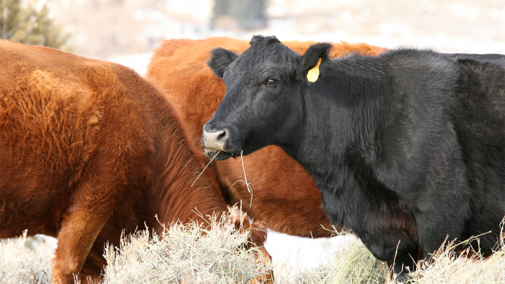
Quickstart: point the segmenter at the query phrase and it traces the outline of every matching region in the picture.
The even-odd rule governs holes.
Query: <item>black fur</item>
[[[323,51],[300,56],[283,45],[268,38],[255,38],[250,48],[229,65],[224,80],[227,87],[226,95],[213,117],[204,127],[208,132],[227,128],[229,135],[221,160],[241,152],[248,154],[270,144],[278,145],[303,165],[313,176],[321,193],[324,206],[332,223],[352,229],[374,255],[394,266],[395,274],[408,265],[412,271],[420,248],[426,257],[440,247],[446,238],[463,240],[471,236],[491,232],[480,237],[480,249],[488,254],[499,239],[499,225],[505,213],[505,70],[500,59],[478,55],[454,56],[432,52],[406,49],[389,52],[377,57],[352,57],[338,60],[323,60],[320,67],[321,75],[314,84],[299,76],[300,70],[305,70],[310,62],[325,54],[325,44],[308,49]],[[277,80],[274,87],[263,84],[268,77]]]
[[[223,78],[223,75],[225,71],[229,64],[231,64],[238,56],[239,55],[231,51],[221,48],[216,48],[211,51],[211,57],[209,60],[208,64],[209,66],[213,66],[212,70],[215,75],[219,78]]]
[[[455,60],[467,59],[481,62],[482,63],[492,63],[492,64],[505,66],[505,55],[499,54],[472,54],[458,53],[455,53],[451,54],[443,54],[446,56],[450,58],[457,59]]]

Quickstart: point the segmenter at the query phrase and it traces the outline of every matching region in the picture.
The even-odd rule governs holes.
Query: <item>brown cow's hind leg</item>
[[[92,248],[89,253],[87,258],[83,266],[79,275],[79,279],[82,284],[95,284],[100,283],[102,279],[101,276],[102,271],[106,265],[106,261],[102,255],[103,253],[103,249],[98,253],[96,249]]]
[[[95,241],[98,234],[111,215],[109,210],[104,210],[101,208],[97,208],[96,204],[86,204],[80,207],[74,206],[74,210],[67,211],[64,217],[61,230],[58,236],[58,247],[56,251],[55,262],[52,275],[52,283],[74,283],[74,275],[80,272],[83,266],[92,246]]]

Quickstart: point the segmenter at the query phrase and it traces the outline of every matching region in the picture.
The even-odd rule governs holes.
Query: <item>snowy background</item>
[[[440,51],[452,52],[499,53],[505,49],[505,2],[501,0],[402,0],[383,0],[379,1],[365,0],[166,0],[38,0],[48,2],[57,22],[73,33],[72,43],[76,53],[85,56],[103,59],[113,58],[125,55],[144,53],[156,46],[162,40],[172,38],[188,38],[195,39],[213,36],[229,36],[242,39],[250,39],[251,35],[258,34],[276,35],[281,40],[296,39],[300,40],[311,39],[326,41],[334,41],[365,42],[389,48],[403,46],[434,48]],[[240,28],[237,17],[225,16],[215,17],[213,11],[215,1],[250,3],[265,3],[265,21],[263,25],[247,30]],[[237,15],[248,16],[247,11]]]

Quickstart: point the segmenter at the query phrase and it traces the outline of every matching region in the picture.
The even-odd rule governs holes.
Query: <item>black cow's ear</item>
[[[332,46],[330,43],[318,43],[310,46],[302,57],[300,62],[299,69],[300,74],[302,79],[305,78],[311,82],[315,82],[319,75],[319,64],[324,60],[328,58],[328,52]]]
[[[231,51],[221,48],[216,48],[209,53],[211,53],[211,57],[207,64],[211,69],[216,76],[223,79],[223,75],[228,65],[232,63],[239,55]]]

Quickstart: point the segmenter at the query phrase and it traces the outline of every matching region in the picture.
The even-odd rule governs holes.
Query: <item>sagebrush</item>
[[[246,248],[250,234],[249,230],[239,231],[233,222],[229,221],[229,215],[224,215],[219,217],[214,216],[207,218],[210,224],[177,224],[165,229],[160,236],[148,231],[139,231],[133,235],[123,236],[119,248],[108,244],[104,251],[104,256],[107,262],[103,276],[103,283],[111,284],[130,283],[245,283],[261,275],[269,274],[272,266],[264,263],[256,256],[261,253],[257,247]],[[54,246],[46,242],[44,237],[38,236],[27,238],[26,234],[21,238],[0,240],[0,283],[22,284],[27,283],[50,283],[52,270],[52,259],[54,255]]]
[[[197,224],[177,224],[164,231],[160,237],[147,231],[140,231],[133,235],[123,237],[119,248],[111,246],[106,247],[104,254],[108,264],[104,271],[104,283],[244,283],[269,271],[271,267],[265,265],[255,258],[256,248],[246,249],[249,232],[240,232],[228,221],[214,217],[210,227]],[[454,250],[455,243],[449,243],[445,248],[435,253],[431,264],[410,274],[411,278],[408,283],[430,284],[455,283],[505,283],[505,249],[502,242],[498,244],[494,254],[485,259],[479,253],[468,250],[459,255]],[[346,243],[334,256],[332,261],[314,270],[306,271],[294,278],[279,274],[277,283],[288,283],[286,279],[294,283],[395,283],[386,264],[374,258],[357,238]],[[29,237],[25,235],[19,238],[0,240],[0,283],[50,283],[54,245],[41,236]]]
[[[237,230],[234,224],[227,221],[226,217],[219,219],[212,217],[209,229],[201,224],[192,223],[173,226],[165,230],[161,236],[151,235],[146,231],[142,231],[122,239],[120,248],[109,246],[105,248],[105,257],[107,261],[105,272],[104,283],[108,284],[135,283],[246,283],[250,280],[267,273],[271,270],[271,266],[264,264],[254,256],[261,253],[255,246],[247,250],[245,246],[248,242],[250,231],[241,232]]]

